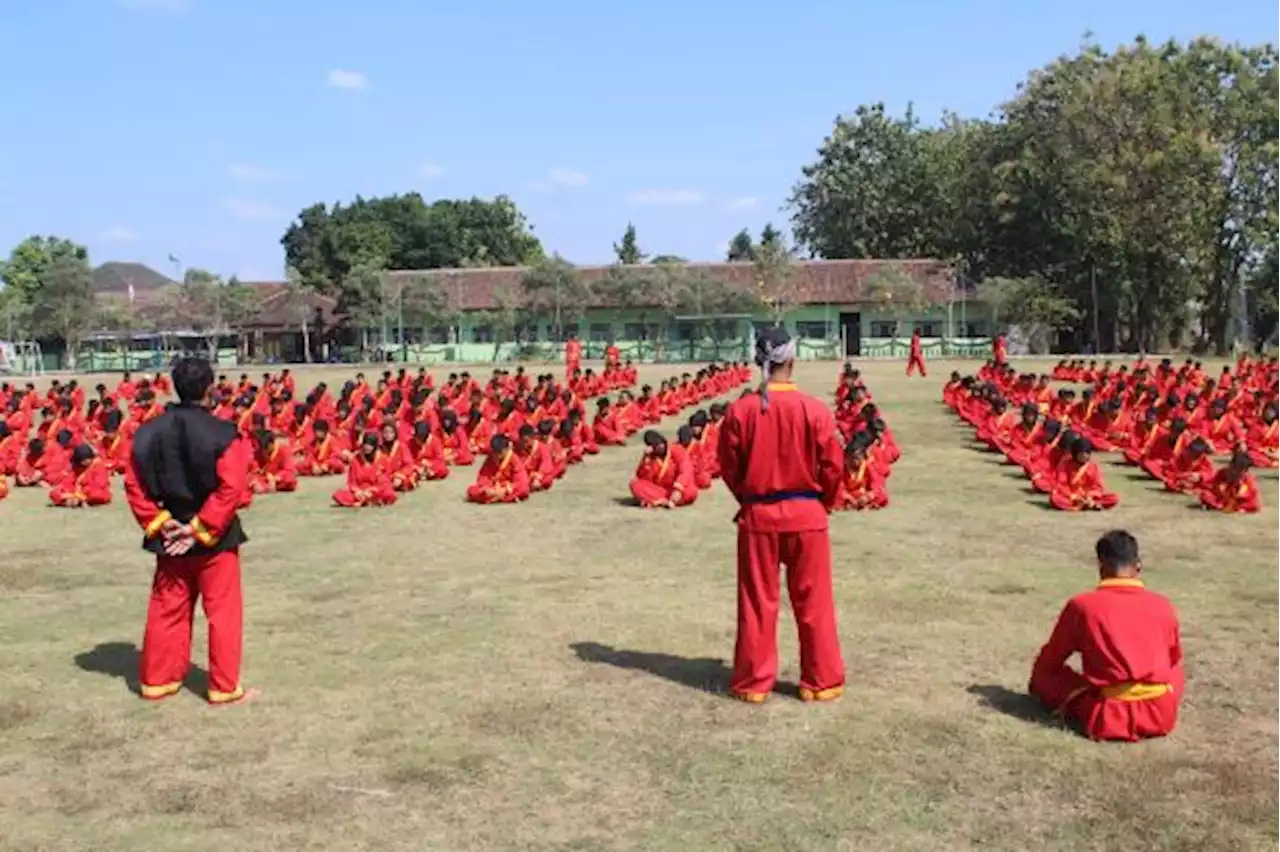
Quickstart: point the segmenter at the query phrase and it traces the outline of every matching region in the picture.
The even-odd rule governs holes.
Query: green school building
[[[635,362],[679,362],[750,358],[756,332],[780,322],[796,338],[802,359],[905,358],[910,334],[920,331],[927,356],[984,357],[989,356],[993,320],[987,307],[975,299],[972,285],[956,280],[952,269],[940,260],[795,260],[760,308],[752,313],[724,314],[700,311],[699,284],[722,295],[729,289],[764,295],[757,267],[751,263],[691,263],[680,265],[683,294],[679,307],[641,304],[644,298],[627,298],[623,307],[601,294],[617,287],[587,287],[593,295],[585,305],[561,305],[559,318],[522,311],[524,268],[513,267],[388,272],[382,320],[373,328],[357,329],[340,313],[335,299],[311,292],[303,309],[287,303],[293,297],[283,281],[243,282],[260,293],[255,313],[215,343],[219,365],[304,362],[307,345],[313,362],[379,360],[417,364],[563,361],[563,340],[576,333],[589,359],[600,359],[610,340]],[[158,369],[178,351],[210,352],[209,338],[197,330],[163,327],[147,320],[149,304],[156,303],[173,282],[153,274],[158,284],[136,293],[138,323],[127,331],[101,331],[90,336],[77,354],[78,370]],[[446,326],[421,328],[408,323],[394,294],[409,291],[417,284],[426,284],[447,302],[455,321]],[[658,274],[652,265],[575,267],[574,273],[590,285],[618,275],[635,277]],[[505,309],[520,316],[514,328],[495,327],[494,317]],[[44,370],[63,367],[62,353],[45,346]],[[98,297],[120,299],[115,274]],[[308,317],[307,334],[298,323]]]
[[[614,340],[626,358],[641,362],[750,358],[755,332],[780,322],[797,340],[801,358],[812,359],[905,357],[912,332],[919,330],[928,356],[982,357],[990,353],[991,322],[987,309],[944,263],[934,260],[796,261],[777,290],[787,306],[748,314],[710,314],[699,312],[696,303],[679,310],[654,305],[613,305],[595,289],[589,304],[562,310],[559,320],[544,315],[521,322],[507,341],[491,325],[492,313],[512,294],[521,292],[523,268],[497,268],[391,272],[388,279],[396,288],[427,278],[457,306],[460,319],[454,327],[402,330],[394,322],[388,332],[387,358],[415,363],[561,360],[564,340],[573,333],[582,341],[588,358],[600,358],[609,342]],[[758,270],[752,263],[689,263],[681,266],[687,281],[714,280],[736,290],[759,291]],[[614,274],[652,275],[653,266],[627,267],[593,266],[576,268],[575,273],[591,284]],[[915,292],[911,306],[895,302],[895,292],[877,282],[906,278],[915,286],[894,288]]]

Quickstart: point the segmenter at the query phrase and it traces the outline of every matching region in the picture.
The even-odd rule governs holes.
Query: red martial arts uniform
[[[235,428],[196,405],[180,404],[140,427],[134,438],[133,453],[125,478],[126,499],[134,516],[144,531],[143,547],[158,557],[141,656],[141,697],[155,701],[178,692],[190,666],[190,646],[196,598],[200,596],[209,628],[209,667],[208,700],[213,703],[235,702],[245,694],[239,679],[242,648],[242,604],[239,547],[247,540],[236,513],[242,494],[248,490],[248,473],[252,451],[248,442],[237,436]],[[192,526],[196,544],[186,555],[171,557],[163,553],[162,527],[170,519]]]
[[[530,492],[529,476],[522,461],[513,449],[509,448],[499,457],[491,452],[477,473],[476,482],[468,488],[467,497],[469,501],[483,504],[516,502],[528,499]]]
[[[53,505],[61,507],[82,507],[108,505],[111,501],[111,492],[110,471],[102,460],[94,458],[86,466],[70,468],[59,483],[54,484],[50,492],[50,501]]]
[[[1255,477],[1246,471],[1236,480],[1230,479],[1230,468],[1222,468],[1196,492],[1204,508],[1230,513],[1255,513],[1261,510],[1261,496]]]
[[[1028,691],[1051,709],[1081,724],[1086,735],[1093,739],[1133,741],[1166,735],[1174,729],[1184,683],[1178,621],[1173,606],[1164,596],[1145,590],[1140,579],[1103,579],[1096,590],[1077,595],[1068,602],[1033,667]],[[1068,659],[1078,652],[1082,660],[1080,673],[1065,665]]]
[[[396,503],[397,495],[392,485],[384,457],[378,451],[371,460],[362,453],[358,452],[352,456],[347,472],[347,482],[346,487],[335,492],[332,496],[334,504],[341,507],[350,508],[369,506],[388,506]]]
[[[909,377],[913,375],[913,371],[918,370],[923,378],[928,376],[923,354],[921,340],[921,336],[919,331],[914,331],[910,343],[910,349],[908,361],[905,374]]]
[[[889,500],[884,484],[884,477],[880,467],[869,458],[864,458],[855,469],[845,471],[842,477],[840,490],[832,509],[839,510],[872,510],[887,507]]]
[[[738,631],[731,691],[749,701],[763,701],[775,684],[777,665],[776,642],[780,564],[787,564],[787,586],[798,625],[801,663],[801,698],[822,700],[836,697],[843,691],[844,671],[833,601],[827,507],[834,505],[842,479],[843,459],[834,419],[824,404],[788,383],[767,385],[767,397],[756,393],[733,402],[723,423],[718,450],[722,479],[741,506],[738,516]]]
[[[687,451],[677,444],[668,444],[667,453],[661,458],[647,454],[643,456],[629,485],[632,494],[643,508],[652,508],[669,501],[677,507],[690,505],[696,501],[698,494],[698,487],[693,463]]]

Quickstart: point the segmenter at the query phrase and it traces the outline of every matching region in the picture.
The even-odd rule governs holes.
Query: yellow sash
[[[1138,682],[1123,682],[1103,687],[1099,691],[1106,698],[1130,702],[1153,700],[1169,693],[1172,687],[1168,684],[1158,684]]]

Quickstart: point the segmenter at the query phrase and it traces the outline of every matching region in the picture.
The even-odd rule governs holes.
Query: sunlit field
[[[797,654],[789,612],[782,621],[782,686],[765,706],[747,706],[724,697],[734,633],[734,503],[720,483],[685,510],[643,512],[626,498],[641,444],[607,449],[523,505],[483,507],[462,500],[476,468],[459,468],[385,509],[346,511],[329,507],[338,479],[305,479],[298,494],[259,497],[244,518],[245,683],[262,688],[260,703],[212,711],[202,700],[205,628],[199,620],[191,690],[155,706],[132,692],[152,565],[120,495],[109,508],[74,512],[46,508],[44,491],[16,488],[0,509],[0,848],[16,850],[591,850],[1062,849],[1259,850],[1277,848],[1277,475],[1260,474],[1265,510],[1255,517],[1207,514],[1109,456],[1098,458],[1122,505],[1108,513],[1071,515],[1050,511],[1018,471],[971,443],[971,432],[938,402],[948,363],[935,361],[928,379],[904,379],[902,362],[862,364],[867,382],[903,449],[884,512],[832,517],[836,594],[850,686],[842,702],[812,707],[793,698]],[[1030,664],[1066,598],[1097,582],[1091,547],[1099,533],[1119,525],[1140,537],[1149,586],[1171,597],[1181,613],[1189,685],[1179,728],[1169,739],[1135,745],[1096,745],[1060,726],[1024,695]],[[799,383],[830,402],[839,364],[802,364]],[[305,386],[324,376],[333,386],[355,370],[300,370]],[[644,367],[641,381],[655,381],[680,368]]]

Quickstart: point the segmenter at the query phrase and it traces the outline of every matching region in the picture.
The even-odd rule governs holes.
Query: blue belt
[[[769,494],[749,496],[745,497],[740,501],[742,505],[763,504],[771,504],[799,500],[820,500],[822,496],[820,492],[808,490],[786,491],[774,492]]]

